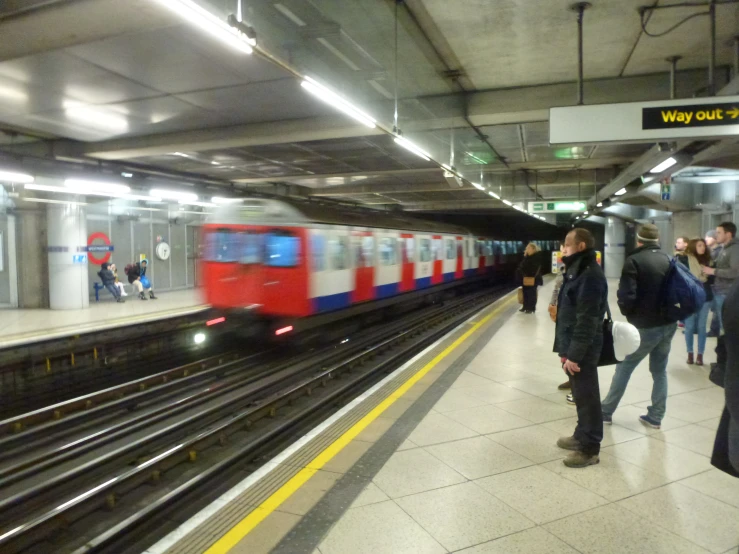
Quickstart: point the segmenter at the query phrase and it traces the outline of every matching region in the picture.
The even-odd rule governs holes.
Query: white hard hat
[[[634,326],[626,322],[615,321],[613,325],[614,350],[616,359],[620,361],[624,360],[627,356],[634,353],[640,347],[640,335],[638,329]]]

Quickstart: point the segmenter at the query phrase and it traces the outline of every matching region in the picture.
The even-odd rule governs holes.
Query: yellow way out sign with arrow
[[[728,103],[724,104],[703,104],[662,107],[646,107],[642,109],[642,129],[647,130],[660,129],[683,128],[729,125],[739,124],[739,103]]]

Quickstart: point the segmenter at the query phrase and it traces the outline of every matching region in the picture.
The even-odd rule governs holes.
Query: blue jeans
[[[636,352],[626,357],[623,362],[618,364],[608,393],[602,404],[602,411],[604,415],[611,416],[615,411],[625,391],[632,373],[636,366],[649,354],[649,369],[653,379],[652,397],[651,398],[652,404],[647,410],[649,417],[660,423],[665,414],[668,388],[666,368],[672,340],[677,329],[677,323],[673,323],[653,328],[639,329],[641,343]]]
[[[718,322],[719,334],[723,333],[723,328],[722,311],[726,296],[714,293],[713,305],[714,315]]]
[[[120,298],[120,293],[117,287],[113,284],[109,283],[105,285],[105,287],[113,296],[116,300]]]
[[[712,303],[706,301],[698,312],[685,319],[685,336],[687,352],[692,354],[694,351],[694,334],[698,333],[698,354],[704,355],[707,337],[707,319]]]

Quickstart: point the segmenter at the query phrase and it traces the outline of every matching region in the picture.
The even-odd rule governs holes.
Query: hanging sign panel
[[[585,211],[587,208],[585,201],[541,201],[537,202],[528,202],[528,211],[532,213],[557,213],[578,212]]]
[[[692,103],[687,99],[644,102],[563,107],[550,109],[550,144],[585,144],[607,142],[626,142],[631,141],[650,142],[683,138],[714,137],[739,135],[739,96],[725,96],[702,99]]]

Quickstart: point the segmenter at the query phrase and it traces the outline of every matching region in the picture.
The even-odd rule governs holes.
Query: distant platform
[[[117,303],[101,294],[101,302],[92,301],[88,309],[68,310],[28,309],[5,309],[0,312],[0,348],[16,347],[28,343],[55,339],[92,332],[118,328],[126,326],[193,314],[207,309],[198,288],[178,291],[157,293],[157,299],[144,301],[132,295],[125,297],[126,303]]]

